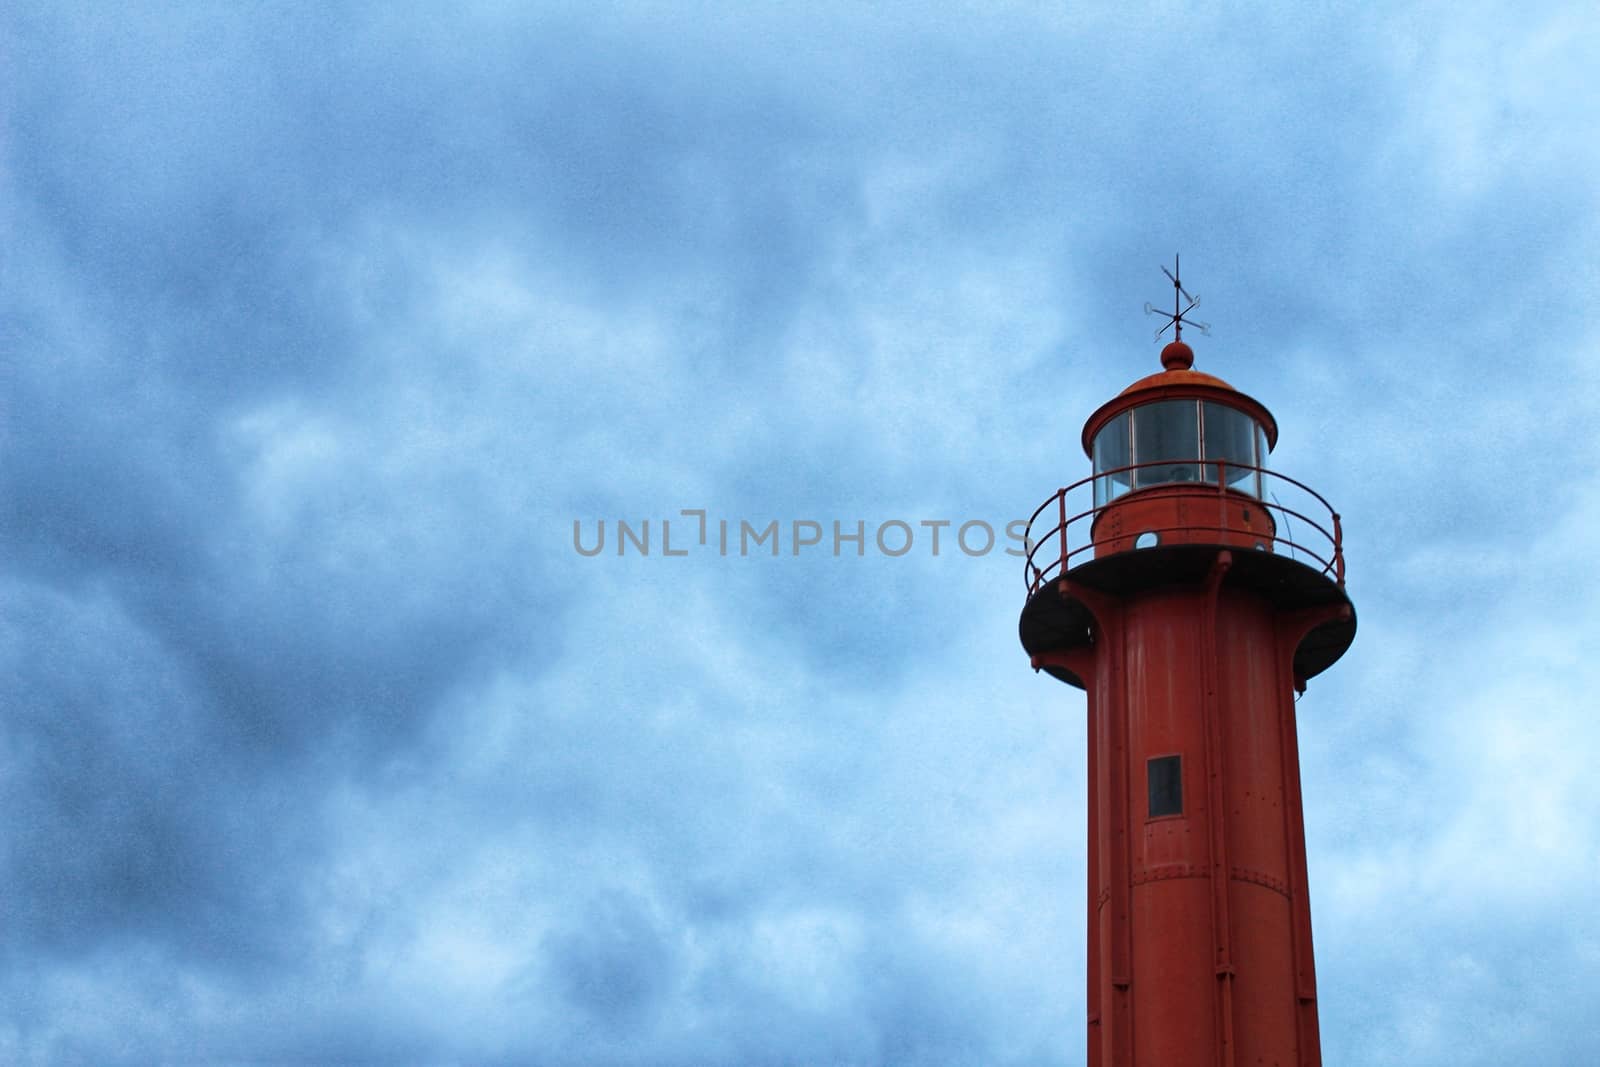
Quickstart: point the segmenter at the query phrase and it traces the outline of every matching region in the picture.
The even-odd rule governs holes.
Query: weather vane
[[[1209,324],[1188,319],[1184,317],[1201,303],[1199,296],[1192,296],[1182,287],[1179,277],[1181,273],[1179,257],[1175,252],[1175,263],[1173,271],[1168,271],[1163,265],[1161,269],[1174,286],[1174,311],[1170,313],[1158,309],[1148,301],[1145,305],[1146,314],[1159,314],[1168,320],[1155,334],[1157,342],[1168,327],[1174,328],[1174,340],[1181,340],[1181,332],[1184,325],[1188,325],[1196,329],[1203,335],[1209,335]],[[1182,300],[1189,300],[1188,306],[1182,306]]]

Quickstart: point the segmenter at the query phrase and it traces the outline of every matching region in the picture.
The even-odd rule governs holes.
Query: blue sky
[[[795,554],[579,555],[572,525],[675,519],[687,508],[738,522],[1011,521],[1087,470],[1077,435],[1096,405],[1158,365],[1143,302],[1164,298],[1158,266],[1178,250],[1214,335],[1195,339],[1198,364],[1267,403],[1282,427],[1274,465],[1320,489],[1344,514],[1357,643],[1298,705],[1324,1050],[1330,1064],[1569,1064],[1600,1060],[1589,992],[1600,986],[1600,795],[1594,784],[1600,587],[1590,563],[1600,509],[1595,53],[1600,23],[1586,5],[1345,8],[824,5],[32,5],[0,15],[0,1060],[8,1062],[420,1062],[642,1065],[1081,1064],[1085,787],[1082,694],[1030,672],[1016,638],[1021,567],[1001,553]]]

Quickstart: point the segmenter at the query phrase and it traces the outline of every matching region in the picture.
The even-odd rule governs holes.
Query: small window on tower
[[[1182,814],[1181,756],[1175,755],[1150,758],[1147,764],[1148,778],[1149,818]]]

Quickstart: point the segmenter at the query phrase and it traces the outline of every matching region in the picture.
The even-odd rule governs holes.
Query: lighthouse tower
[[[1194,351],[1180,338],[1195,300],[1165,315],[1175,337],[1161,352],[1162,370],[1134,383],[1089,416],[1081,437],[1093,474],[1053,494],[1031,518],[1021,639],[1034,668],[1088,692],[1088,1061],[1091,1067],[1292,1067],[1321,1064],[1295,713],[1296,694],[1344,653],[1355,635],[1355,613],[1345,590],[1340,518],[1315,489],[1266,467],[1279,430],[1266,407],[1218,378],[1193,369]],[[1176,300],[1189,296],[1171,272]]]

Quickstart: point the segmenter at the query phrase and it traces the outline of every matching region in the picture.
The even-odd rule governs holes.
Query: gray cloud
[[[1279,415],[1282,468],[1323,489],[1344,513],[1363,638],[1301,705],[1325,1044],[1330,1058],[1417,1063],[1480,1061],[1582,1061],[1586,1030],[1548,991],[1593,986],[1595,936],[1578,895],[1600,828],[1583,783],[1591,581],[1585,576],[1595,375],[1578,350],[1586,317],[1549,296],[1585,267],[1595,240],[1583,80],[1560,12],[1509,26],[1385,17],[1196,15],[1168,34],[1152,18],[816,10],[470,9],[446,19],[354,5],[254,18],[236,13],[24,10],[5,19],[0,342],[0,789],[4,789],[1,1058],[19,1062],[1081,1063],[1082,700],[1029,674],[1014,641],[1019,569],[1010,557],[583,559],[570,546],[572,520],[663,519],[687,507],[750,520],[1013,519],[1084,469],[1076,435],[1087,412],[1155,363],[1138,306],[1160,295],[1154,263],[1180,247],[1217,329],[1199,357]]]

